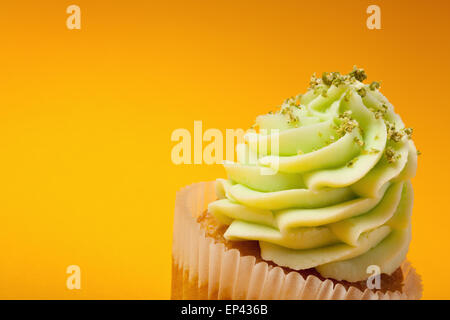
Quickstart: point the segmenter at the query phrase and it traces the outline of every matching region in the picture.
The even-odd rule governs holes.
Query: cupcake
[[[337,72],[324,73],[321,78],[312,77],[307,93],[286,100],[277,111],[257,117],[255,125],[245,136],[245,143],[237,145],[237,161],[223,163],[228,179],[195,184],[182,189],[177,195],[174,224],[172,271],[172,299],[420,299],[422,290],[421,280],[406,258],[411,238],[411,216],[413,204],[413,190],[410,180],[415,174],[417,166],[417,151],[411,137],[412,129],[406,127],[389,102],[379,91],[379,83],[365,84],[365,70],[354,68],[349,74],[343,75]]]

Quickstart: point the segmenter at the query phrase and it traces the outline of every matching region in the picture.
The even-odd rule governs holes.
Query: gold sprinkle
[[[393,124],[388,121],[386,121],[387,133],[387,138],[395,142],[400,142],[404,135],[404,133],[400,131],[397,131],[395,127],[395,124]]]
[[[389,163],[393,163],[400,159],[401,155],[396,153],[392,147],[387,147],[385,151],[386,158],[388,162]]]
[[[365,148],[362,152],[363,155],[368,155],[366,154],[372,155],[376,154],[380,152],[381,151],[377,149],[372,147],[372,148],[368,150],[366,149]]]
[[[358,88],[357,92],[361,97],[365,97],[366,95],[366,91],[364,87],[363,87],[359,89]]]
[[[353,69],[349,74],[350,77],[355,79],[361,82],[363,82],[367,77],[366,73],[365,73],[364,69],[360,68],[358,68],[355,66],[357,65],[353,66]]]
[[[343,119],[348,118],[350,118],[352,113],[352,111],[351,110],[347,110],[345,111],[340,115],[338,116]]]
[[[387,110],[387,106],[384,104],[380,105],[382,106],[378,106],[374,108],[369,108],[369,110],[373,112],[375,116],[376,119],[381,119],[385,117]]]
[[[316,73],[315,73],[311,76],[310,81],[310,87],[311,89],[315,89],[318,85],[320,85],[322,81],[316,77]]]
[[[340,116],[339,114],[339,118],[343,121],[341,123],[337,129],[337,133],[342,136],[346,133],[349,133],[353,131],[353,129],[357,128],[359,125],[357,121],[351,118],[352,111],[348,110],[344,112]]]
[[[325,84],[329,86],[331,85],[333,80],[332,75],[331,73],[327,72],[323,72],[322,77],[322,82]]]
[[[356,162],[357,162],[358,158],[356,158],[358,157],[354,158],[347,163],[347,167],[353,167]]]
[[[403,132],[407,135],[408,139],[411,139],[412,138],[413,128],[405,128],[404,127]]]
[[[380,88],[380,82],[374,81],[369,85],[369,89],[372,91],[373,91]]]
[[[345,77],[343,76],[338,72],[324,72],[322,75],[322,81],[325,85],[329,86],[333,85],[338,86],[344,83],[345,81]]]
[[[350,89],[348,90],[347,90],[344,96],[344,100],[347,102],[349,102],[350,99],[353,93],[351,89]]]
[[[363,147],[365,143],[363,142],[365,141],[363,141],[357,137],[355,137],[354,140],[354,142],[358,144],[359,146]]]
[[[380,152],[381,151],[377,149],[372,147],[369,151],[369,154],[376,154]]]

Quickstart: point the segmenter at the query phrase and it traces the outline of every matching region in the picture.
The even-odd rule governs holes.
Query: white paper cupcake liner
[[[237,249],[227,249],[222,243],[215,243],[213,239],[206,236],[204,231],[197,222],[196,218],[207,209],[208,204],[216,199],[214,188],[214,182],[202,182],[185,187],[177,193],[175,211],[172,255],[173,259],[172,299],[229,299],[270,300],[339,299],[344,300],[357,299],[372,300],[385,299],[389,300],[400,299],[420,299],[422,292],[421,279],[409,262],[405,261],[401,267],[403,272],[404,282],[402,292],[386,292],[374,291],[367,289],[363,292],[357,288],[351,286],[347,289],[341,284],[334,285],[331,280],[322,280],[311,274],[305,279],[297,272],[292,271],[287,274],[281,267],[273,267],[265,262],[256,262],[256,258],[252,256],[246,256],[242,257]]]

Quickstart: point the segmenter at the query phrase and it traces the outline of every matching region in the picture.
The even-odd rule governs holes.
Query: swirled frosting
[[[259,116],[256,120],[257,130],[248,132],[245,138],[246,143],[237,146],[237,162],[223,164],[229,179],[217,179],[216,192],[219,199],[209,205],[209,210],[220,222],[229,225],[224,236],[231,241],[253,240],[259,241],[262,259],[297,270],[315,268],[324,277],[350,281],[360,281],[368,278],[367,268],[372,265],[378,266],[381,273],[391,274],[397,269],[405,258],[411,237],[410,217],[412,212],[413,192],[410,180],[415,174],[417,163],[417,152],[411,138],[412,129],[406,127],[389,102],[379,91],[379,84],[374,82],[369,85],[363,83],[366,77],[363,70],[354,68],[347,76],[336,72],[323,74],[321,79],[312,76],[310,89],[304,94],[286,100],[277,112]]]

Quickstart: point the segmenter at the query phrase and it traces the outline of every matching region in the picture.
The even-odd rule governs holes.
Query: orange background
[[[83,1],[3,1],[0,7],[0,153],[0,298],[142,298],[169,299],[170,278],[171,230],[176,190],[187,184],[224,177],[224,170],[218,165],[173,165],[169,154],[175,143],[169,140],[175,128],[193,129],[193,120],[203,120],[203,128],[249,128],[256,116],[270,110],[285,98],[305,91],[312,72],[333,71],[348,72],[354,64],[365,68],[371,80],[383,80],[382,91],[395,106],[407,125],[414,128],[414,141],[423,154],[419,159],[418,176],[413,180],[416,196],[413,219],[413,238],[409,258],[424,278],[424,298],[449,298],[450,275],[448,190],[449,172],[450,110],[448,101],[450,12],[450,1],[375,0],[315,1]],[[81,7],[82,30],[67,30],[65,23],[67,6],[74,3]],[[82,290],[66,290],[66,267],[72,264],[81,266]],[[382,30],[367,30],[366,9],[369,4],[379,4],[382,14]]]

